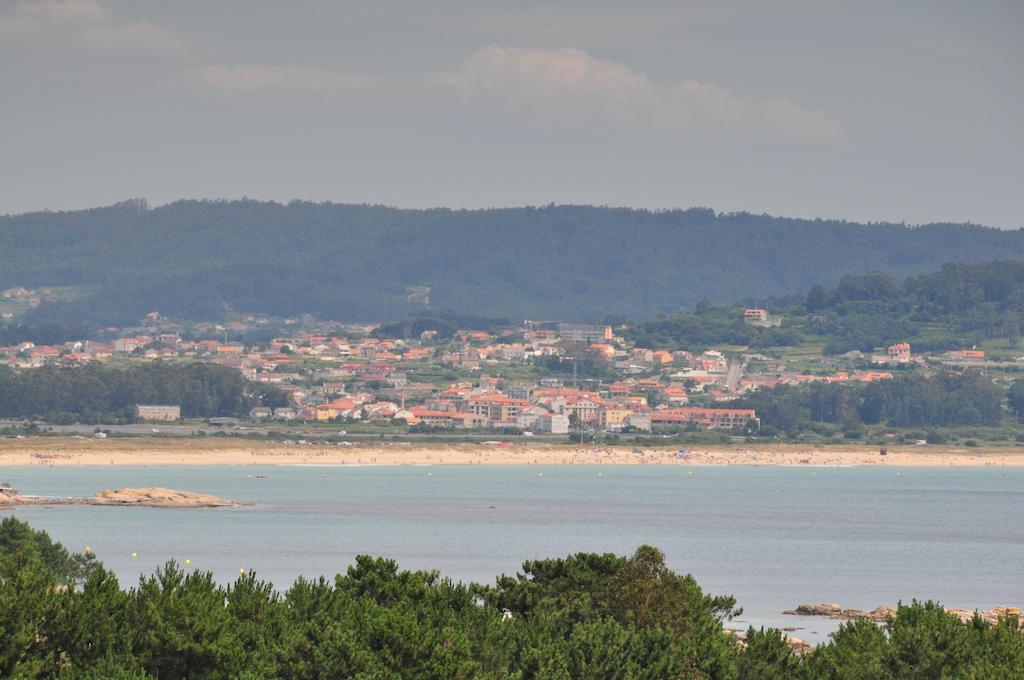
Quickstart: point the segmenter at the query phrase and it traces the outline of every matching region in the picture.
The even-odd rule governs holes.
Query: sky
[[[142,196],[155,206],[181,198],[247,198],[463,208],[574,203],[658,209],[698,207],[796,217],[901,222],[971,222],[1006,228],[1024,227],[1024,39],[1024,2],[1012,1],[666,0],[436,0],[432,2],[384,0],[0,0],[0,214],[93,207]]]

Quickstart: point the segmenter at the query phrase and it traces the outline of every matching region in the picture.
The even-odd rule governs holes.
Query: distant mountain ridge
[[[901,225],[782,218],[744,213],[717,214],[709,209],[658,211],[571,205],[480,210],[410,209],[328,203],[182,200],[153,209],[138,199],[103,208],[66,212],[44,212],[0,217],[0,287],[82,286],[85,294],[73,301],[42,305],[31,313],[30,321],[127,323],[152,310],[189,318],[216,318],[231,310],[291,316],[309,312],[319,317],[358,321],[385,320],[430,307],[488,316],[596,321],[610,314],[642,319],[688,307],[705,298],[720,302],[801,293],[817,282],[832,286],[845,274],[879,270],[900,277],[931,271],[946,263],[1024,258],[1024,230],[1001,230],[968,224]]]

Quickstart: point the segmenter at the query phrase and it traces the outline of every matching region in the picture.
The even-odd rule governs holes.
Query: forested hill
[[[292,315],[308,312],[327,319],[366,320],[393,319],[424,308],[428,286],[430,307],[498,317],[599,320],[609,314],[641,319],[689,306],[702,299],[722,301],[803,292],[816,283],[834,285],[842,275],[878,270],[900,277],[932,270],[949,261],[967,262],[1024,257],[1024,230],[1004,231],[971,225],[937,224],[919,226],[800,220],[748,214],[717,214],[705,208],[662,212],[579,206],[478,210],[405,210],[374,206],[296,202],[286,204],[246,201],[181,201],[151,210],[140,200],[92,210],[0,217],[0,287],[80,286],[78,300],[41,305],[28,321],[115,323],[132,322],[148,311],[193,318],[218,318],[227,310]]]

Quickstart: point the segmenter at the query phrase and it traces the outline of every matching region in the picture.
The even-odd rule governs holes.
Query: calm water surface
[[[105,488],[158,485],[250,501],[255,507],[240,509],[176,510],[87,507],[23,507],[8,511],[78,551],[89,545],[126,584],[172,558],[231,581],[243,567],[283,588],[298,576],[334,575],[363,553],[393,557],[404,568],[437,568],[455,580],[491,582],[498,573],[514,573],[523,560],[586,551],[630,553],[642,542],[660,546],[674,570],[693,573],[707,592],[734,594],[745,611],[740,624],[802,627],[795,635],[814,641],[835,627],[830,621],[781,616],[780,612],[803,602],[834,602],[865,609],[915,598],[935,598],[948,606],[988,608],[1000,604],[1024,606],[1024,469],[980,468],[689,467],[631,466],[297,466],[4,468],[0,475],[25,493],[51,496],[91,495]]]

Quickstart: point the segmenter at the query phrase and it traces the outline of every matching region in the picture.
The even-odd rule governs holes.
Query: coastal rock
[[[812,616],[820,616],[838,620],[849,620],[865,618],[880,622],[885,622],[887,615],[895,615],[895,609],[885,605],[878,607],[870,612],[852,608],[845,608],[837,604],[801,604],[794,610],[783,611],[783,614],[789,615]]]
[[[21,505],[89,505],[168,508],[195,508],[234,507],[248,505],[247,503],[204,494],[158,487],[132,488],[125,488],[114,490],[106,490],[89,498],[74,497],[58,498],[22,495],[18,490],[8,486],[0,486],[0,506]]]
[[[896,615],[897,611],[895,608],[887,605],[881,605],[870,612],[869,616],[874,620],[880,622],[886,621],[888,617]]]
[[[158,487],[146,487],[144,488],[126,488],[114,490],[105,490],[89,499],[91,505],[111,505],[180,508],[215,507],[226,507],[243,505],[237,501],[224,499],[210,495]]]
[[[839,604],[801,604],[796,609],[783,612],[785,614],[792,615],[833,617],[841,613],[843,609]]]
[[[0,506],[17,504],[17,500],[21,497],[17,490],[7,484],[0,485]]]
[[[787,635],[785,638],[786,643],[795,654],[804,654],[813,651],[814,645],[798,638]]]
[[[821,616],[836,620],[850,620],[862,618],[866,618],[879,623],[884,623],[890,617],[895,616],[897,612],[896,608],[886,605],[882,605],[869,612],[861,610],[842,607],[836,604],[802,604],[794,610],[788,610],[781,613],[786,615]],[[947,608],[946,612],[959,618],[964,621],[971,621],[976,614],[983,620],[991,624],[996,623],[999,619],[1014,616],[1020,617],[1021,613],[1020,608],[1000,606],[987,610],[974,610]]]
[[[814,647],[811,643],[789,635],[785,635],[784,639],[786,643],[794,653],[799,654],[807,653],[813,651]],[[746,647],[746,631],[730,629],[723,629],[726,634],[735,637],[741,646]]]
[[[964,621],[971,621],[976,614],[983,620],[991,624],[997,623],[999,619],[1014,616],[1021,617],[1021,610],[1015,607],[998,606],[988,610],[946,609],[947,613],[954,615]]]

